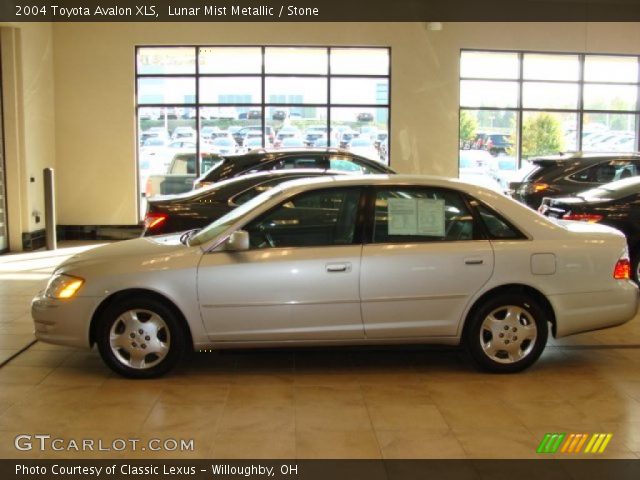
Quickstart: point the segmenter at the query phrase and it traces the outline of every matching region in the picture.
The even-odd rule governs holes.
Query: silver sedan
[[[481,187],[441,178],[396,175],[298,180],[267,191],[198,232],[130,240],[98,248],[72,257],[55,271],[45,291],[34,298],[32,310],[37,336],[41,341],[89,348],[96,344],[104,361],[118,374],[139,378],[159,376],[171,370],[188,348],[209,349],[271,346],[417,343],[464,344],[479,367],[496,372],[517,372],[533,364],[543,351],[550,333],[557,337],[619,325],[635,317],[639,290],[629,279],[629,259],[624,236],[615,230],[599,225],[550,220],[500,194]]]

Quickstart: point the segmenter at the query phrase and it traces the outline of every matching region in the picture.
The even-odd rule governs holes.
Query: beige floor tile
[[[457,439],[451,431],[436,432],[432,430],[412,430],[380,430],[376,431],[382,454],[385,459],[457,459],[466,458],[466,453]]]
[[[367,409],[363,404],[359,406],[349,406],[345,405],[335,406],[296,406],[295,413],[295,420],[296,428],[305,430],[332,431],[361,430],[370,430],[372,427],[371,419]]]
[[[354,371],[347,368],[342,369],[324,368],[316,367],[318,368],[307,368],[296,370],[294,374],[294,381],[296,385],[327,386],[356,386],[360,385],[358,377]]]
[[[283,432],[274,431],[270,432],[235,431],[225,431],[219,433],[213,438],[209,458],[236,459],[288,459],[295,458],[296,444],[294,433],[289,431]]]
[[[56,429],[66,427],[77,412],[76,408],[71,408],[67,405],[51,405],[41,408],[35,408],[31,405],[16,403],[4,411],[0,418],[0,429],[15,429],[22,428],[33,433],[49,429]]]
[[[73,416],[68,421],[68,427],[77,430],[85,429],[116,433],[124,431],[140,431],[142,426],[147,419],[153,407],[153,404],[133,403],[120,399],[112,399],[108,401],[104,398],[100,403],[94,400],[86,402],[84,406],[76,412],[73,412]]]
[[[629,397],[622,399],[613,399],[609,400],[603,399],[576,401],[570,401],[577,409],[590,419],[596,422],[605,423],[613,423],[640,422],[640,402]]]
[[[18,353],[19,349],[0,349],[0,364],[1,364],[8,360],[17,353]]]
[[[368,408],[372,424],[376,430],[392,430],[418,428],[427,430],[448,430],[449,426],[441,412],[435,405],[423,404],[425,405],[401,405],[369,406]]]
[[[483,459],[501,458],[506,459],[531,458],[539,458],[536,450],[540,440],[532,433],[523,427],[515,425],[506,429],[494,428],[454,428],[453,433],[462,446],[468,458]]]
[[[292,408],[294,405],[294,386],[291,384],[259,384],[252,386],[240,384],[234,384],[229,387],[225,403],[228,408],[247,408],[251,407],[255,408],[270,407],[285,407]]]
[[[297,407],[322,407],[339,408],[345,406],[354,406],[359,407],[364,406],[364,399],[362,389],[358,386],[327,386],[299,385],[295,387],[295,403]]]
[[[508,404],[509,412],[517,417],[520,423],[530,429],[535,428],[541,424],[548,425],[561,425],[564,423],[574,425],[583,425],[583,428],[591,426],[595,423],[591,418],[571,404],[565,401],[526,401]]]
[[[217,429],[217,433],[240,432],[238,431],[265,433],[276,431],[286,431],[293,432],[295,425],[295,415],[293,407],[268,407],[257,409],[254,407],[225,407]]]
[[[40,383],[55,370],[53,368],[43,367],[36,367],[18,366],[6,365],[0,369],[0,385],[36,385]]]
[[[162,388],[158,398],[158,403],[181,406],[184,405],[194,405],[213,406],[224,405],[229,395],[230,387],[226,386],[212,385],[193,385],[189,386],[175,385],[167,385],[160,387]]]
[[[4,334],[0,336],[0,349],[20,349],[26,346],[34,340],[33,335],[29,334]]]
[[[433,404],[433,400],[426,385],[420,384],[413,384],[409,385],[364,385],[361,387],[363,396],[366,404],[370,406],[397,406],[406,405],[410,406],[417,405]]]
[[[448,401],[444,402],[435,401],[437,406],[448,425],[454,428],[488,428],[505,429],[511,426],[518,427],[524,426],[519,417],[509,405],[503,402],[486,401],[482,400],[474,403]]]
[[[161,403],[156,403],[151,410],[148,416],[142,425],[141,432],[148,432],[164,433],[170,435],[177,432],[196,432],[201,430],[214,432],[223,410],[223,405],[211,405],[207,406],[197,405],[172,405]]]
[[[354,459],[377,459],[382,457],[379,445],[373,430],[341,431],[329,431],[303,430],[297,429],[296,434],[296,457],[303,459],[339,459],[343,458]]]
[[[113,373],[104,366],[100,368],[74,368],[61,366],[56,368],[44,379],[42,383],[48,385],[55,385],[74,386],[83,385],[98,386],[103,384]]]
[[[40,351],[34,350],[30,349],[26,351],[11,361],[11,365],[16,366],[47,367],[56,367],[62,364],[66,358],[71,354],[67,351]]]
[[[426,388],[433,401],[442,404],[450,402],[455,402],[460,403],[467,402],[474,403],[478,401],[500,401],[501,397],[500,392],[495,390],[489,382],[484,380],[479,380],[463,382],[457,381],[456,382],[435,380],[426,383]]]

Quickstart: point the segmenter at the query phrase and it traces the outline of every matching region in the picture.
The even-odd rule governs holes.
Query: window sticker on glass
[[[445,237],[445,202],[441,199],[425,199],[421,198],[413,199],[396,199],[390,198],[388,201],[388,235],[413,235]]]

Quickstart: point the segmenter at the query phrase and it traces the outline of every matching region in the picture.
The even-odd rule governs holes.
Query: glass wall
[[[516,169],[526,165],[529,158],[565,152],[632,152],[638,150],[638,131],[640,76],[638,56],[596,55],[559,53],[477,51],[463,50],[460,56],[460,177],[484,174],[505,189]]]
[[[286,148],[341,147],[388,164],[388,143],[390,92],[390,49],[378,47],[237,47],[215,46],[163,47],[137,47],[136,54],[136,104],[138,132],[138,159],[142,214],[146,209],[145,198],[158,194],[177,193],[189,189],[193,180],[213,165],[215,156],[242,153],[257,148]]]

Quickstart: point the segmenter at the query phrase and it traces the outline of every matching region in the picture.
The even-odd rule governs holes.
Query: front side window
[[[374,243],[409,243],[472,240],[474,236],[474,223],[473,218],[461,196],[456,192],[449,190],[429,187],[419,188],[398,188],[380,189],[376,194],[373,239]]]
[[[251,248],[273,248],[348,245],[353,243],[355,233],[357,214],[360,196],[360,188],[335,188],[305,193],[288,200],[264,216],[252,222],[244,229],[249,232]]]

